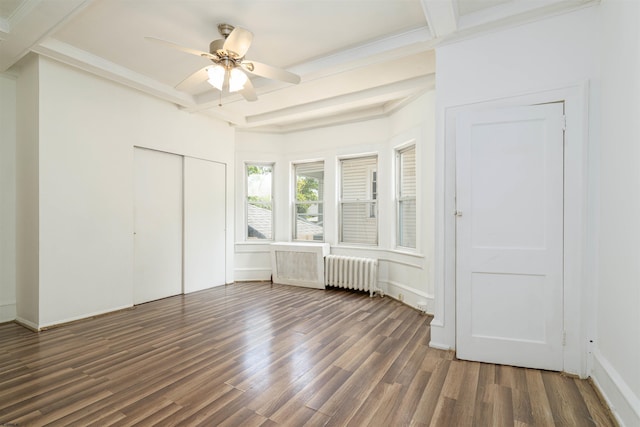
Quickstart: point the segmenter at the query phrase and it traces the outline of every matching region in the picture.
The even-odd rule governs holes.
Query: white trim
[[[455,116],[460,112],[512,106],[564,101],[567,120],[567,129],[565,135],[565,216],[564,317],[563,321],[567,339],[564,349],[564,371],[586,377],[588,360],[587,339],[591,332],[586,318],[588,312],[595,312],[595,300],[590,296],[593,285],[584,281],[587,214],[588,92],[589,86],[587,80],[570,86],[488,100],[465,105],[446,106],[437,118],[440,123],[436,143],[435,251],[435,315],[432,324],[432,346],[455,348],[455,267],[456,263],[455,242],[455,223],[453,213],[455,206]]]
[[[421,310],[418,306],[423,303],[427,306],[424,311],[428,314],[433,315],[434,301],[433,295],[430,295],[425,292],[415,289],[401,283],[393,281],[384,281],[380,280],[378,283],[386,285],[381,289],[385,290],[385,294],[404,303],[404,304],[416,309]],[[404,297],[403,299],[398,298],[400,293],[402,293]]]
[[[135,305],[125,305],[116,307],[84,314],[63,319],[56,320],[55,322],[43,323],[38,324],[24,319],[20,317],[16,317],[15,321],[18,323],[36,331],[40,331],[44,329],[73,322],[80,320],[89,319],[93,317],[116,312],[132,308]]]
[[[249,241],[245,242],[235,242],[235,253],[270,253],[269,245],[273,242],[267,241]]]
[[[377,257],[379,260],[397,263],[417,268],[423,268],[423,266],[421,265],[399,260],[398,257],[411,257],[411,258],[424,260],[426,258],[424,254],[415,253],[386,248],[362,246],[340,245],[331,245],[332,254],[361,256],[370,256]]]
[[[435,342],[433,340],[429,342],[429,347],[440,350],[448,351],[452,351],[452,348],[448,345]],[[433,326],[433,320],[431,323],[431,326]]]
[[[606,402],[618,424],[621,426],[640,426],[640,400],[634,393],[624,379],[601,353],[595,348],[593,355],[592,379],[596,387]]]
[[[418,229],[418,224],[421,212],[419,212],[418,198],[420,181],[418,179],[418,152],[416,140],[413,140],[395,147],[393,150],[393,160],[392,158],[393,167],[392,174],[394,178],[394,193],[395,231],[393,238],[393,248],[406,251],[417,251],[417,247],[419,238]],[[414,240],[415,247],[402,246],[398,244],[400,233],[401,235],[400,218],[400,203],[406,201],[413,200],[415,207]],[[402,155],[413,148],[414,156],[414,197],[400,196],[403,172],[401,166]]]
[[[241,281],[262,281],[271,280],[272,274],[272,268],[236,268],[234,271],[234,282]]]
[[[18,316],[17,316],[15,320],[15,322],[19,324],[20,325],[32,330],[33,331],[40,331],[40,329],[36,323],[30,321],[25,319]]]
[[[408,148],[412,145],[416,146],[416,150],[418,144],[417,137],[413,136],[409,136],[411,137],[404,138],[398,137],[394,137],[393,140],[402,139],[409,139],[404,142],[393,145],[392,149],[397,152],[402,151]]]

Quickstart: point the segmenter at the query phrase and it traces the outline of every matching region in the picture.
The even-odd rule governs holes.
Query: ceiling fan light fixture
[[[227,73],[227,71],[223,65],[217,65],[207,70],[209,84],[221,91],[223,90],[225,80]],[[229,92],[236,92],[242,90],[248,79],[247,75],[244,72],[237,68],[231,68],[229,71]]]
[[[220,65],[215,65],[217,66],[212,67],[207,70],[208,77],[208,83],[217,89],[222,91],[223,86],[226,72],[225,68]]]
[[[235,92],[243,89],[245,84],[248,79],[247,75],[238,68],[234,68],[230,70],[229,87],[229,92]]]

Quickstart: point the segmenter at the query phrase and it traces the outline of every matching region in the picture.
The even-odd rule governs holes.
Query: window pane
[[[396,241],[398,246],[412,248],[416,248],[416,156],[415,145],[397,152],[397,180],[398,180],[396,197],[397,203],[397,232]]]
[[[376,245],[378,238],[377,205],[378,194],[377,185],[377,156],[346,159],[341,161],[341,179],[340,242],[345,243],[368,244]]]
[[[305,206],[306,212],[299,212],[303,209],[298,209],[298,213],[296,213],[294,236],[295,240],[305,240],[322,241],[324,240],[323,227],[323,214],[320,212],[322,204],[316,203],[310,203]]]
[[[272,192],[272,175],[273,165],[247,165],[247,196],[250,201],[264,201],[271,202]]]
[[[415,147],[402,151],[400,155],[400,168],[401,172],[400,183],[401,181],[400,189],[400,193],[399,197],[403,198],[408,197],[415,197],[416,193],[416,164]]]
[[[247,165],[246,171],[247,185],[247,239],[262,239],[271,240],[273,236],[272,181],[273,169],[273,165]]]
[[[372,200],[377,198],[377,157],[367,157],[363,158],[345,159],[341,161],[342,182],[341,195],[342,200],[346,201],[351,200]]]
[[[411,200],[399,201],[399,228],[398,245],[403,247],[414,248],[416,247],[416,204],[415,199]]]
[[[351,203],[342,203],[341,208],[341,216],[340,220],[341,226],[341,242],[348,243],[369,244],[373,245],[377,244],[377,217],[370,217],[370,213],[375,211],[377,207],[375,202],[353,202]]]
[[[323,220],[324,165],[324,162],[313,162],[294,165],[295,177],[295,201],[294,205],[295,213],[294,230],[293,235],[295,240],[307,240],[324,241]]]
[[[263,239],[272,240],[272,231],[273,215],[271,205],[248,203],[247,210],[248,223],[247,232],[247,237],[250,239]]]

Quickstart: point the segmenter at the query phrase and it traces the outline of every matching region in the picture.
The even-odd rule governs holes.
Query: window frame
[[[395,148],[394,152],[395,162],[395,208],[396,224],[395,245],[397,249],[412,251],[417,251],[418,239],[418,207],[417,202],[418,188],[417,169],[418,165],[417,158],[417,145],[414,140],[401,146]],[[406,202],[413,202],[415,209],[415,216],[413,234],[414,232],[414,246],[407,246],[402,244],[403,226],[401,215],[401,205]],[[403,177],[403,168],[402,166],[403,154],[409,151],[414,151],[414,173],[413,177],[414,181],[414,194],[411,196],[402,195],[402,190],[404,182]]]
[[[299,242],[325,242],[326,231],[324,221],[326,213],[325,211],[326,207],[324,198],[325,194],[325,160],[309,160],[292,163],[292,220],[291,229],[292,241]],[[298,201],[297,195],[298,195],[297,187],[298,177],[298,167],[303,166],[308,166],[314,164],[322,165],[322,183],[323,189],[322,194],[322,198],[316,201]],[[298,213],[297,208],[299,204],[314,204],[318,206],[318,212],[322,212],[322,238],[319,240],[315,240],[297,239],[297,229]]]
[[[270,242],[275,241],[275,170],[275,162],[244,162],[244,214],[245,212],[244,236],[245,242],[253,243]],[[265,167],[271,167],[271,175],[270,202],[249,202],[249,175],[248,171],[250,166]],[[265,238],[249,237],[249,204],[269,204],[271,208],[271,238]]]
[[[376,151],[375,153],[366,153],[345,157],[338,158],[338,164],[339,184],[337,201],[338,213],[337,219],[338,244],[343,245],[351,245],[371,247],[376,247],[380,245],[379,201],[380,197],[379,186],[379,164],[380,156]],[[364,221],[371,222],[375,222],[375,242],[371,243],[354,242],[344,241],[343,205],[347,204],[361,204],[363,203],[369,203],[368,214],[361,219]],[[343,166],[344,162],[370,159],[375,158],[375,166],[369,165],[365,166],[366,172],[366,185],[365,196],[361,199],[349,199],[345,200],[343,195],[344,191],[344,179]],[[376,186],[375,197],[374,199],[373,186],[374,182]],[[373,178],[373,172],[375,172],[375,181]]]

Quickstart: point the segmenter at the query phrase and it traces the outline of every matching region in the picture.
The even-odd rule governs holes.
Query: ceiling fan
[[[175,87],[179,89],[207,81],[214,87],[219,90],[221,95],[226,92],[238,92],[248,101],[257,101],[257,96],[253,86],[247,74],[273,79],[295,84],[300,83],[300,76],[285,70],[255,61],[246,59],[245,55],[251,44],[254,34],[245,29],[224,23],[218,25],[218,31],[224,38],[210,42],[209,52],[202,51],[181,46],[174,43],[151,37],[145,37],[147,40],[188,53],[210,59],[214,65],[206,66],[192,74]]]

